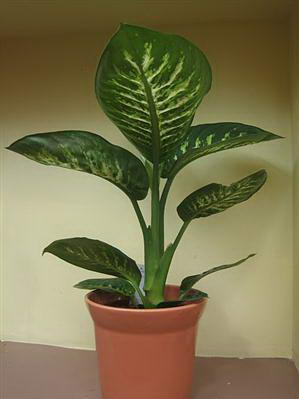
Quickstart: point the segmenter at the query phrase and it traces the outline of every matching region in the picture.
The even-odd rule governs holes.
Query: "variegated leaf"
[[[89,279],[82,281],[78,283],[73,287],[81,289],[94,290],[99,289],[105,291],[114,293],[118,293],[127,296],[132,296],[135,294],[135,290],[131,284],[127,280],[120,278],[106,278],[101,279]]]
[[[202,291],[196,290],[197,289],[192,289],[192,290],[188,292],[181,296],[179,300],[175,300],[162,302],[157,305],[158,308],[163,308],[174,307],[179,306],[187,302],[192,302],[197,301],[204,298],[208,298],[208,294]]]
[[[62,239],[55,241],[45,248],[43,253],[50,253],[67,262],[79,267],[92,271],[124,278],[134,283],[139,285],[141,278],[141,274],[135,261],[116,248],[101,241],[80,237],[76,238]]]
[[[180,298],[184,299],[185,297],[193,286],[199,281],[203,278],[210,274],[214,273],[218,271],[223,270],[237,266],[241,264],[251,257],[255,256],[255,254],[251,254],[246,257],[234,263],[230,264],[223,265],[216,267],[215,267],[204,272],[196,275],[189,276],[183,279],[180,286],[180,294],[181,294]]]
[[[219,123],[212,123],[199,125],[191,127],[187,136],[183,142],[164,162],[162,172],[162,177],[174,176],[183,168],[188,164],[196,159],[216,152],[262,142],[282,138],[284,138],[254,126],[231,122],[223,122]]]
[[[141,161],[130,152],[120,147],[110,143],[98,135],[84,131],[75,131],[65,131],[33,134],[20,139],[15,142],[8,147],[9,150],[16,152],[28,158],[45,165],[56,166],[86,172],[104,178],[119,187],[129,196],[137,200],[145,198],[148,191],[149,185],[147,173]]]
[[[260,170],[234,183],[229,186],[213,183],[203,187],[195,191],[182,201],[182,203],[178,206],[177,210],[180,217],[183,221],[189,221],[195,218],[206,217],[223,211],[235,205],[247,200],[263,186],[267,178],[267,174],[265,170]]]
[[[139,150],[149,161],[160,161],[164,158],[184,139],[192,121],[196,109],[211,86],[211,69],[205,56],[196,46],[180,36],[165,34],[140,27],[122,24],[105,49],[101,58],[96,76],[95,87],[98,100],[107,116],[117,125],[122,132]]]

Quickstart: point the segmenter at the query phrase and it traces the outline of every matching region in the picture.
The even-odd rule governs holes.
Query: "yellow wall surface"
[[[184,35],[204,50],[212,65],[214,77],[212,90],[200,107],[194,122],[237,121],[255,125],[284,136],[286,140],[270,142],[215,154],[189,165],[178,177],[170,195],[167,211],[167,239],[172,240],[181,225],[175,210],[179,202],[192,191],[211,182],[228,184],[261,168],[266,168],[269,174],[267,185],[252,199],[221,214],[193,222],[184,237],[175,257],[169,279],[170,283],[179,283],[182,278],[210,267],[237,260],[253,252],[258,254],[237,269],[221,272],[206,279],[198,287],[210,294],[209,304],[200,325],[197,353],[204,355],[233,356],[273,356],[290,357],[292,348],[292,207],[291,114],[289,90],[289,65],[288,28],[286,24],[262,21],[258,23],[209,23],[187,28],[172,28],[171,32]],[[4,152],[1,172],[3,184],[3,238],[4,318],[3,339],[84,348],[94,348],[92,324],[83,301],[83,291],[72,288],[77,281],[97,275],[67,264],[48,254],[41,257],[42,249],[55,239],[79,236],[98,238],[118,247],[142,264],[142,241],[137,220],[127,199],[116,187],[94,176],[72,171],[39,165],[13,153]],[[7,145],[26,134],[67,129],[79,129],[97,132],[109,140],[136,152],[101,111],[93,93],[93,80],[100,53],[110,33],[31,39],[12,39],[4,42],[5,57],[1,60],[2,78],[2,145]],[[149,202],[140,204],[148,218]]]
[[[293,126],[293,148],[294,170],[294,325],[293,346],[294,358],[299,370],[299,291],[299,5],[293,15],[291,33],[292,45],[291,49],[292,73],[292,94],[293,110],[292,114]]]

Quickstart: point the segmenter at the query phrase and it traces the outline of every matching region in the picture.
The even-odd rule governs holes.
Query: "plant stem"
[[[151,194],[151,222],[149,244],[147,250],[146,256],[145,275],[145,283],[144,288],[147,292],[147,293],[151,290],[156,273],[159,267],[160,257],[160,242],[159,238],[160,218],[159,195],[159,187],[160,181],[159,166],[158,162],[154,162],[153,167],[152,185]]]
[[[141,299],[144,306],[144,308],[152,308],[154,307],[148,299],[143,293],[139,286],[134,284],[134,287],[135,289],[138,293]]]
[[[166,202],[169,192],[171,186],[174,179],[174,178],[171,177],[167,179],[167,180],[162,193],[160,201],[160,223],[159,227],[160,243],[160,254],[164,254],[164,228],[165,210]]]
[[[154,304],[158,304],[164,300],[164,290],[168,273],[172,259],[182,237],[188,226],[191,221],[186,221],[188,222],[184,222],[179,231],[175,240],[173,244],[170,244],[164,253],[163,257],[162,257],[160,266],[156,275],[153,283],[153,287],[148,296],[149,300]]]
[[[151,205],[151,225],[150,230],[151,232],[150,243],[147,256],[148,260],[145,265],[145,291],[150,291],[154,277],[159,266],[160,245],[159,242],[159,215],[160,211],[159,204],[159,191],[160,175],[159,171],[160,149],[160,127],[156,107],[151,88],[145,75],[142,64],[138,64],[138,66],[148,102],[151,120],[152,142],[152,159],[153,167]]]
[[[144,248],[144,259],[146,259],[148,255],[147,256],[148,250],[148,240],[149,242],[148,236],[148,232],[147,228],[143,215],[141,211],[138,203],[135,199],[131,198],[131,201],[134,208],[136,214],[138,218],[139,222],[142,232],[143,236]]]
[[[181,227],[175,240],[173,244],[173,253],[174,253],[178,246],[181,239],[183,235],[190,223],[190,219],[189,221],[185,221]]]
[[[147,235],[147,228],[143,215],[141,211],[138,203],[134,198],[130,198],[135,211],[138,218],[141,229],[144,237]]]
[[[140,226],[143,234],[144,250],[144,265],[146,272],[148,268],[150,263],[151,263],[150,258],[151,252],[150,254],[151,249],[150,245],[151,241],[151,233],[149,229],[147,227],[143,215],[141,211],[138,203],[135,199],[131,198],[131,201],[139,221]],[[138,291],[139,290],[139,286],[134,288]]]
[[[155,163],[153,166],[153,174],[152,191],[151,206],[152,210],[151,217],[151,224],[153,243],[153,250],[156,258],[158,261],[160,257],[159,238],[159,229],[160,219],[159,196],[159,185],[160,181],[159,170],[159,165]]]

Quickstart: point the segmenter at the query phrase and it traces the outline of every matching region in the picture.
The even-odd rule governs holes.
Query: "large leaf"
[[[57,240],[44,249],[44,253],[47,252],[52,254],[69,263],[85,269],[118,277],[122,277],[139,285],[141,278],[141,274],[137,265],[134,260],[130,258],[118,249],[103,242],[102,241],[78,237],[80,238],[73,238]]]
[[[233,122],[223,122],[219,123],[212,123],[199,125],[191,127],[186,138],[168,158],[163,164],[162,177],[174,176],[189,163],[196,159],[216,152],[256,143],[282,138],[282,137],[269,132],[254,126]]]
[[[165,157],[184,139],[193,119],[196,109],[211,86],[211,70],[205,55],[194,45],[180,36],[165,34],[140,27],[123,24],[109,42],[102,55],[96,76],[95,87],[97,98],[107,116],[117,125],[122,132],[139,150],[149,161],[160,161]]]
[[[255,254],[251,254],[246,257],[236,262],[231,264],[227,264],[212,268],[202,273],[195,275],[189,276],[183,279],[180,286],[180,298],[186,298],[184,297],[188,295],[189,290],[199,281],[203,278],[210,274],[214,273],[218,271],[230,268],[237,266],[241,264],[251,257],[255,256]]]
[[[177,210],[180,217],[183,221],[189,221],[196,218],[206,217],[223,211],[250,198],[254,194],[264,185],[267,175],[265,170],[260,170],[228,186],[215,183],[212,183],[195,191],[182,201]]]
[[[117,293],[127,296],[132,296],[135,294],[135,290],[131,284],[128,281],[121,278],[104,278],[102,279],[89,279],[82,281],[78,283],[74,286],[75,288],[91,290],[100,289],[108,292]]]
[[[120,188],[128,195],[138,200],[142,199],[146,197],[149,185],[147,173],[141,161],[128,151],[120,147],[110,143],[98,135],[84,131],[75,131],[65,131],[35,134],[27,136],[18,140],[9,146],[8,149],[23,155],[28,158],[45,165],[57,166],[61,167],[89,173],[103,178],[111,182]]]

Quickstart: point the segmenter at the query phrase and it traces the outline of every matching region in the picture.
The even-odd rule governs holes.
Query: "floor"
[[[97,377],[95,352],[60,348],[47,346],[16,343],[1,343],[1,399],[100,399]],[[285,359],[250,359],[210,358],[197,358],[192,399],[299,399],[299,374],[292,361]]]

